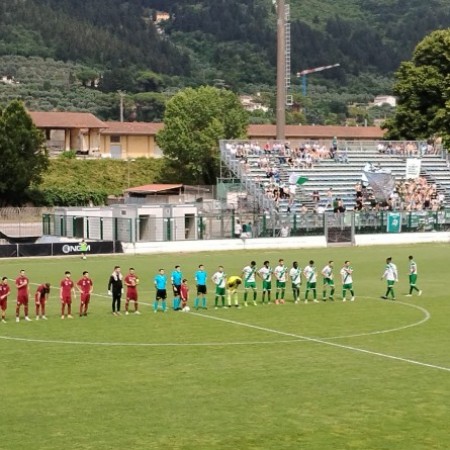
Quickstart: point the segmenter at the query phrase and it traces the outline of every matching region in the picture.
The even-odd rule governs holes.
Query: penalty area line
[[[288,337],[290,337],[320,344],[346,350],[380,357],[419,366],[450,372],[450,368],[446,367],[418,361],[410,359],[364,349],[328,341],[324,340],[278,330],[228,319],[213,316],[205,314],[195,313],[191,312],[190,314],[194,316],[223,322],[238,326],[245,327],[261,331]]]

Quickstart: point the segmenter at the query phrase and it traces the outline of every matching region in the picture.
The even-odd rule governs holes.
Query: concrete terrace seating
[[[406,164],[405,160],[410,154],[419,155],[423,151],[421,176],[425,177],[429,184],[436,184],[438,192],[444,193],[446,204],[450,204],[450,171],[447,161],[430,149],[426,149],[423,144],[409,145],[402,143],[393,143],[391,147],[393,154],[380,151],[380,142],[364,142],[339,145],[337,156],[341,153],[345,153],[345,163],[327,158],[318,160],[311,168],[294,168],[285,162],[280,161],[276,152],[271,152],[269,165],[278,172],[277,183],[289,191],[289,176],[294,173],[308,178],[308,182],[297,188],[294,200],[281,199],[275,204],[274,200],[264,193],[264,186],[269,186],[271,181],[266,175],[266,169],[259,167],[261,148],[257,151],[248,151],[239,158],[229,152],[225,145],[221,145],[222,159],[238,178],[244,181],[245,186],[252,186],[253,193],[258,192],[266,199],[264,209],[275,209],[282,213],[287,213],[289,207],[291,213],[299,213],[301,205],[305,205],[310,211],[316,206],[313,200],[313,192],[318,191],[320,198],[319,205],[324,207],[327,201],[326,196],[327,191],[332,188],[334,197],[341,198],[346,208],[352,208],[355,204],[355,184],[361,180],[362,170],[365,164],[370,162],[382,168],[390,169],[397,179],[404,179],[406,172]]]

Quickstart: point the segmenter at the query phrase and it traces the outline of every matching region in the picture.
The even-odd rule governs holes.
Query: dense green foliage
[[[43,56],[65,61],[81,61],[110,68],[134,65],[143,65],[161,73],[186,74],[189,70],[189,61],[185,53],[181,52],[168,41],[160,38],[151,20],[150,11],[144,9],[145,1],[139,0],[108,0],[107,8],[103,0],[90,0],[86,1],[72,0],[3,0],[0,4],[0,54],[18,54],[26,56]]]
[[[33,199],[37,204],[46,205],[60,205],[69,206],[94,204],[99,205],[105,204],[108,196],[117,196],[122,195],[124,190],[129,187],[142,185],[160,181],[163,177],[162,170],[162,160],[141,158],[131,161],[126,161],[106,159],[98,160],[82,160],[63,157],[52,159],[47,171],[43,175],[42,183],[34,185],[33,194]]]
[[[0,85],[0,104],[20,97],[31,109],[92,111],[102,119],[119,119],[119,104],[117,90],[125,91],[125,118],[130,120],[161,121],[167,99],[181,88],[206,85],[226,86],[238,93],[274,95],[275,73],[276,12],[271,0],[128,0],[110,0],[107,7],[102,0],[6,0],[0,4],[0,56],[8,55],[9,60],[0,59],[0,76],[13,75],[20,85]],[[413,48],[426,34],[436,29],[450,26],[450,13],[445,0],[418,1],[382,0],[290,0],[291,14],[293,91],[303,115],[288,114],[288,123],[343,123],[352,116],[347,104],[370,102],[375,95],[391,93],[390,76],[402,61],[410,58]],[[300,96],[300,80],[295,79],[295,73],[304,69],[339,62],[342,67],[308,77],[308,97]],[[169,11],[171,19],[158,25],[160,33],[152,21],[155,10]],[[274,122],[273,107],[267,114],[249,117],[252,122]],[[24,61],[21,56],[47,58]],[[365,119],[370,123],[372,116],[368,111]]]
[[[440,30],[429,35],[416,47],[412,60],[402,64],[396,74],[396,82],[393,90],[398,98],[398,106],[394,117],[387,122],[388,137],[395,139],[426,139],[433,136],[443,138],[446,144],[450,145],[450,104],[449,100],[450,86],[450,59],[448,55],[448,49],[450,45],[450,30]]]
[[[44,144],[44,137],[41,131],[36,128],[21,102],[13,100],[4,110],[0,110],[0,153],[1,157],[0,172],[0,204],[20,205],[26,198],[26,194],[31,184],[40,182],[42,173],[48,165],[48,156]]]
[[[237,96],[229,91],[207,86],[196,89],[189,88],[179,92],[168,102],[164,118],[164,128],[158,132],[157,139],[158,145],[163,149],[169,173],[174,173],[179,181],[188,184],[215,184],[218,174],[220,157],[217,144],[220,139],[229,139],[245,137],[247,125],[247,116]]]

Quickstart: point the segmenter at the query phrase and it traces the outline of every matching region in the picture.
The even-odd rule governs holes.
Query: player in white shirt
[[[386,260],[386,264],[383,275],[382,274],[381,280],[385,279],[387,283],[387,289],[385,295],[380,298],[388,299],[390,293],[393,301],[396,299],[394,289],[395,282],[399,281],[398,280],[398,271],[396,265],[392,261],[392,257],[388,257]]]
[[[244,282],[244,306],[248,306],[247,300],[249,288],[253,290],[253,306],[257,306],[256,300],[257,298],[256,274],[257,272],[256,263],[255,261],[251,261],[250,265],[243,268],[242,270],[242,274]]]
[[[216,287],[215,294],[215,309],[218,309],[218,305],[219,297],[221,298],[222,307],[225,308],[226,280],[226,275],[222,266],[219,266],[217,272],[215,272],[211,278]]]
[[[332,302],[334,299],[334,295],[335,289],[333,271],[333,262],[331,259],[326,266],[322,269],[321,273],[323,276],[323,293],[322,300],[325,301],[327,300],[327,288],[329,287],[330,291],[329,294],[329,298]]]
[[[292,267],[289,272],[289,276],[291,280],[294,302],[296,304],[298,304],[300,300],[300,293],[301,279],[302,269],[299,267],[297,262],[295,260]]]
[[[265,296],[267,292],[267,303],[270,304],[271,298],[271,290],[272,282],[271,284],[272,275],[273,271],[270,265],[269,261],[264,261],[263,267],[258,270],[257,274],[262,280],[262,304],[266,303],[265,302]]]
[[[349,290],[351,295],[351,301],[355,301],[355,297],[353,287],[353,278],[352,280],[353,269],[350,264],[350,261],[345,261],[344,265],[341,270],[340,272],[342,281],[342,296],[344,303],[346,300],[346,294],[347,290]]]
[[[317,279],[316,269],[314,265],[314,261],[310,260],[308,265],[304,268],[303,273],[306,280],[305,303],[309,302],[308,301],[309,293],[311,290],[313,294],[313,301],[317,303],[318,302],[317,297],[317,291],[316,287]]]
[[[284,264],[284,260],[280,259],[278,265],[274,268],[274,273],[276,280],[276,297],[275,304],[280,304],[278,303],[284,304],[285,302],[284,298],[285,296],[286,280],[288,268]]]

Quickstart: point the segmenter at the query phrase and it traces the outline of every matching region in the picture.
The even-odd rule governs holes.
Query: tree
[[[241,138],[246,135],[247,121],[247,115],[236,95],[229,91],[212,87],[204,86],[197,89],[188,88],[179,92],[168,101],[164,117],[164,127],[157,135],[157,143],[162,148],[167,161],[168,170],[173,170],[179,182],[203,184],[215,184],[218,173],[220,156],[218,149],[220,139],[228,139]]]
[[[48,155],[44,145],[44,137],[41,131],[36,128],[21,102],[14,100],[4,110],[0,110],[0,152],[2,159],[0,166],[0,195],[2,204],[21,205],[27,198],[27,191],[30,185],[39,183],[42,173],[48,165]]]
[[[397,97],[398,101],[396,112],[393,118],[387,120],[385,127],[387,131],[386,138],[391,139],[427,139],[434,136],[441,137],[446,144],[450,144],[450,59],[448,51],[450,44],[450,29],[434,31],[421,41],[417,46],[414,51],[412,60],[401,64],[395,75],[396,81],[394,87],[394,93]]]

